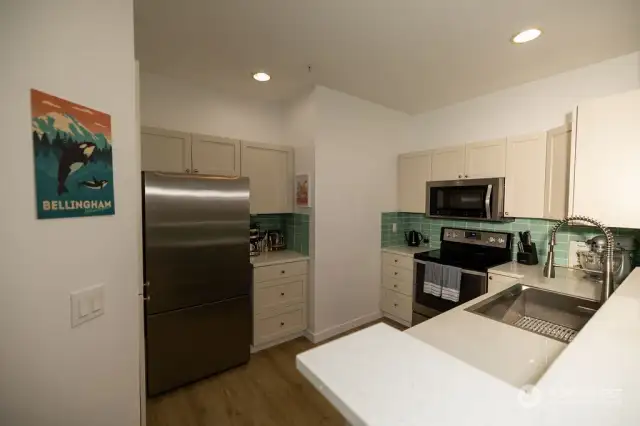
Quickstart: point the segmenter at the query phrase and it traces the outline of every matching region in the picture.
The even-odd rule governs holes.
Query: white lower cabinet
[[[257,351],[265,348],[299,336],[307,328],[307,305],[306,301],[308,265],[306,260],[281,264],[254,267],[253,298],[254,327],[253,340],[253,350]]]
[[[410,327],[412,319],[413,281],[413,258],[409,255],[400,255],[382,252],[382,277],[381,300],[380,305],[383,315],[405,326]]]

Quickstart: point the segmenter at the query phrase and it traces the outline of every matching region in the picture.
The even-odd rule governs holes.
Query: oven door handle
[[[493,185],[489,184],[488,186],[487,184],[487,192],[485,198],[485,203],[486,217],[487,219],[491,219],[491,197],[492,193]]]
[[[485,272],[473,271],[474,270],[461,269],[461,272],[472,275],[481,276],[486,276],[486,274]],[[414,259],[414,263],[424,264],[428,263],[427,262]],[[443,265],[446,266],[448,265]]]

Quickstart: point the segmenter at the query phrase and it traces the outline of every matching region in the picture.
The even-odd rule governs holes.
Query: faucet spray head
[[[554,248],[555,242],[553,237],[549,244],[549,248],[546,261],[543,272],[544,277],[549,278],[555,278],[555,269],[554,262],[555,264]]]

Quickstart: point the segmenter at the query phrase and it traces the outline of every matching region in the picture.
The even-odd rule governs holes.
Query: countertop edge
[[[310,260],[310,257],[302,254],[298,255],[300,256],[295,256],[290,258],[270,260],[261,261],[255,262],[257,263],[251,262],[253,267],[259,267],[276,265],[281,264],[291,263],[301,261],[306,261]]]

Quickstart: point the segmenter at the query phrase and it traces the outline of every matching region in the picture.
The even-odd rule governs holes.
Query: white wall
[[[582,100],[640,88],[640,52],[631,54],[501,91],[440,109],[413,116],[410,121],[408,143],[402,150],[407,151],[418,150],[482,140],[547,130],[562,125],[570,118],[573,107]]]
[[[315,140],[315,163],[316,177],[315,200],[315,326],[312,331],[318,338],[324,338],[342,329],[379,317],[380,259],[380,228],[381,212],[396,210],[396,158],[398,147],[403,141],[407,115],[324,87],[317,87],[313,94],[317,124]]]
[[[129,0],[59,0],[54,2],[23,0],[3,4],[0,20],[0,91],[2,95],[0,122],[3,138],[3,153],[0,157],[0,197],[3,201],[0,224],[0,418],[3,425],[104,426],[139,424],[137,283],[140,271],[138,237],[140,214],[139,151],[136,143],[133,26],[133,2]],[[116,216],[72,219],[37,220],[30,121],[30,88],[34,88],[112,114]],[[106,302],[104,315],[77,328],[70,328],[70,292],[97,283],[105,284]]]
[[[307,297],[308,301],[308,330],[315,329],[315,225],[315,143],[316,121],[316,108],[312,90],[303,93],[283,105],[283,133],[285,143],[294,147],[295,157],[295,174],[308,174],[310,185],[309,196],[311,207],[307,208],[295,206],[295,212],[309,215],[309,254],[310,258],[309,265],[308,293]]]
[[[222,95],[210,88],[197,86],[187,82],[153,74],[141,73],[141,119],[144,126],[152,126],[181,131],[199,133],[266,143],[283,144],[282,117],[283,112],[281,103],[250,100]]]

